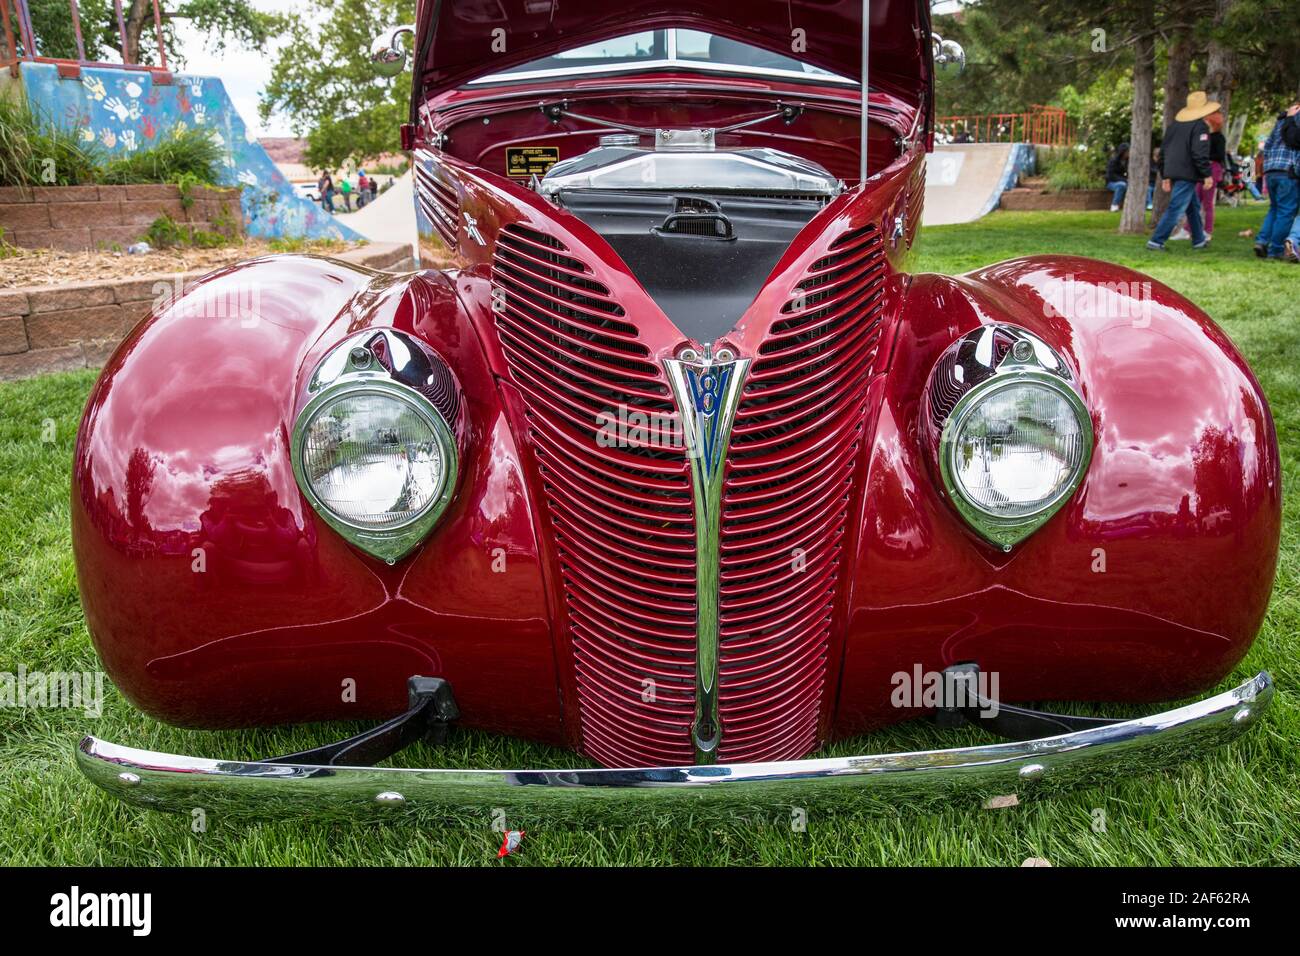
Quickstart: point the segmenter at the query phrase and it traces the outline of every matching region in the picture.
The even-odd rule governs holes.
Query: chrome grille
[[[584,751],[607,766],[691,763],[695,664],[695,536],[689,468],[680,444],[677,412],[663,371],[636,328],[580,255],[553,237],[516,223],[502,229],[493,257],[495,326],[513,382],[523,397],[528,440],[537,463],[564,596],[564,623],[572,649]],[[827,685],[833,613],[842,570],[854,476],[863,439],[864,402],[881,334],[885,258],[879,230],[871,226],[841,235],[798,283],[754,358],[733,429],[724,486],[721,535],[720,760],[797,759],[815,748]],[[601,441],[600,417],[620,410],[649,418],[645,441],[609,446]]]

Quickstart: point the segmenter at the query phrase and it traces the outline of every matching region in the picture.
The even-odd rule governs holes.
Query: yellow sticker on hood
[[[528,179],[535,175],[541,178],[559,159],[559,148],[540,146],[506,147],[507,177]]]

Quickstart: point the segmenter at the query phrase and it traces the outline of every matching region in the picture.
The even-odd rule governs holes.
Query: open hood
[[[626,0],[612,3],[607,0],[418,0],[419,46],[414,64],[426,96],[458,87],[473,79],[587,43],[648,29],[677,27],[702,30],[796,58],[846,77],[860,78],[863,0]],[[871,15],[870,73],[872,87],[886,90],[911,102],[920,102],[931,82],[929,0],[869,0]]]

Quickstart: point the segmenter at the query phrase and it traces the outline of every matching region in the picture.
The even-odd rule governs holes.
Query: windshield
[[[664,29],[638,32],[578,47],[513,67],[473,81],[470,85],[574,74],[622,72],[652,68],[696,69],[721,72],[756,74],[794,78],[810,78],[856,86],[856,82],[787,56],[702,31],[683,29]]]

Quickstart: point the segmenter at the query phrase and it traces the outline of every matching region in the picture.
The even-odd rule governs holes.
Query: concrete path
[[[412,174],[409,170],[396,179],[393,186],[379,195],[375,201],[355,212],[340,214],[339,219],[361,235],[373,242],[386,242],[402,243],[411,247],[413,255],[417,239]],[[337,195],[335,199],[337,209],[339,199]],[[386,179],[381,176],[381,183]]]

